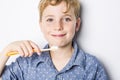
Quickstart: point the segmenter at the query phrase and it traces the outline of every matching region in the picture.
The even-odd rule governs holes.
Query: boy
[[[80,5],[78,0],[41,0],[39,5],[40,15],[40,22],[39,20],[41,30],[49,44],[48,44],[44,47],[47,48],[54,46],[54,45],[59,47],[59,49],[55,51],[43,52],[42,53],[37,44],[29,40],[22,41],[18,41],[11,43],[5,48],[1,51],[2,55],[0,58],[0,72],[2,79],[3,80],[108,80],[106,73],[103,67],[95,57],[82,51],[77,45],[76,41],[73,40],[76,33],[79,29],[81,20],[80,21],[79,13]],[[18,51],[21,55],[21,57],[17,58],[16,62],[15,62],[8,66],[4,66],[9,58],[10,57],[6,56],[7,52],[11,52],[9,51]],[[36,53],[33,52],[33,49],[35,49]]]

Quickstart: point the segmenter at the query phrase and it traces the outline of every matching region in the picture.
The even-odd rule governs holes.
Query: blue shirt
[[[39,55],[35,54],[31,57],[26,57],[28,58],[22,57],[20,57],[16,59],[16,62],[14,62],[10,65],[5,67],[5,68],[2,75],[2,80],[109,80],[105,71],[103,67],[100,63],[95,57],[91,55],[86,53],[80,49],[79,48],[75,42],[73,43],[74,51],[74,52],[70,60],[66,66],[60,71],[57,71],[51,59],[49,52],[45,52],[40,55],[42,56],[37,56]],[[48,48],[48,44],[47,46],[44,48]]]

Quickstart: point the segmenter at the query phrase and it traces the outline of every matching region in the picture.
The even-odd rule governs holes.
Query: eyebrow
[[[72,15],[68,14],[64,14],[63,17],[66,16],[72,17]],[[54,15],[46,15],[45,18],[50,17],[54,17]]]
[[[68,16],[72,17],[73,16],[69,14],[65,14],[64,16]]]
[[[55,17],[52,15],[49,15],[45,16],[45,18],[50,17]]]

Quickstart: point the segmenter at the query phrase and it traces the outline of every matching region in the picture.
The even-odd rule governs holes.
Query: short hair
[[[64,12],[66,13],[72,8],[74,8],[74,12],[76,19],[79,17],[80,17],[80,4],[79,0],[40,0],[38,7],[39,11],[40,22],[42,19],[42,17],[44,9],[49,5],[55,6],[59,4],[63,1],[66,3],[67,10]]]

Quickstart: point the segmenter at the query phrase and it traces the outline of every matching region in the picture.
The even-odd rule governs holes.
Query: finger
[[[20,47],[17,48],[18,54],[19,52],[21,56],[24,57],[25,54],[24,53],[23,49]]]
[[[29,41],[31,45],[33,48],[34,50],[35,48],[35,50],[39,56],[41,52],[39,46],[35,43],[31,41]]]
[[[29,53],[29,57],[33,55],[33,51],[32,46],[29,41],[24,41],[24,43]]]
[[[29,56],[29,52],[28,49],[24,43],[21,44],[21,48],[22,48],[24,53],[24,57],[28,57]]]

